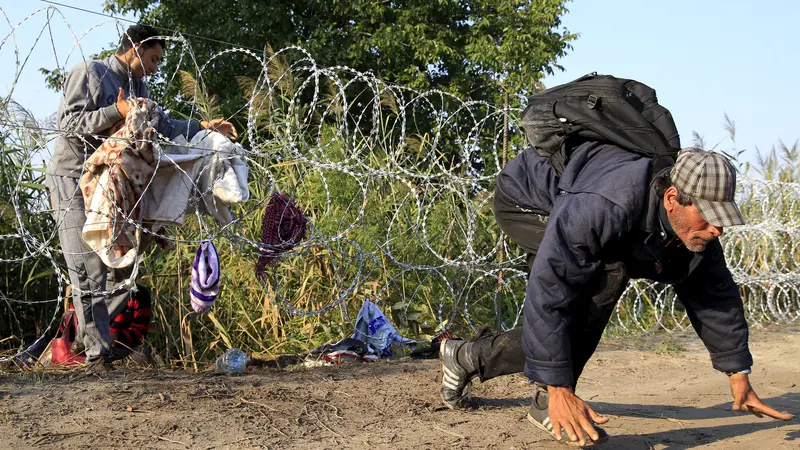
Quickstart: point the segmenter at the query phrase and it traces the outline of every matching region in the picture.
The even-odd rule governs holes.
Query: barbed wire
[[[199,116],[203,100],[203,74],[225,59],[247,54],[262,70],[242,85],[246,100],[236,115],[246,121],[241,156],[249,170],[250,200],[231,209],[234,218],[228,223],[216,223],[204,209],[201,199],[213,194],[211,186],[201,187],[199,180],[213,170],[210,164],[193,176],[173,158],[197,146],[156,133],[156,171],[171,169],[182,175],[193,194],[184,212],[194,218],[193,225],[184,225],[178,238],[169,229],[155,230],[115,203],[114,211],[94,211],[151,239],[198,246],[202,241],[227,242],[226,252],[238,261],[254,261],[266,254],[281,254],[283,263],[268,270],[265,280],[252,284],[287,314],[312,317],[340,308],[348,319],[347,300],[364,297],[398,306],[404,320],[422,308],[443,328],[449,328],[461,318],[475,331],[490,316],[505,330],[519,326],[526,284],[525,255],[496,228],[491,208],[494,181],[503,164],[503,150],[520,151],[524,143],[518,137],[520,109],[458,98],[440,90],[421,91],[385,82],[373,75],[342,66],[322,67],[301,47],[290,47],[273,52],[234,46],[218,52],[201,64],[195,60],[188,38],[177,33],[163,38],[180,50],[183,67],[195,75],[195,98],[185,100],[192,108],[190,118]],[[722,238],[727,262],[742,292],[749,319],[754,322],[796,322],[800,309],[800,185],[740,176],[737,196],[748,225],[726,229]],[[56,298],[10,298],[0,288],[0,301],[6,305],[19,340],[25,332],[11,305],[53,303],[53,317],[39,339],[43,339],[57,324],[69,279],[58,237],[59,219],[42,196],[29,205],[22,200],[33,190],[22,169],[14,179],[2,179],[12,196],[1,212],[6,230],[0,237],[3,247],[20,249],[16,255],[3,254],[0,263],[17,264],[29,261],[48,261],[58,285]],[[690,323],[670,286],[636,279],[630,283],[612,319],[611,329],[681,331]],[[13,85],[0,110],[0,134],[17,153],[18,166],[27,168],[55,139],[72,138],[91,148],[108,135],[70,132],[38,121],[12,101]],[[275,193],[287,193],[308,216],[308,232],[302,242],[263,243],[257,233],[265,209]],[[0,40],[0,53],[12,42],[16,68],[14,86],[22,79],[25,68],[14,33],[43,13],[47,24],[64,15],[52,6],[32,12]],[[80,44],[96,26],[78,37],[67,23],[75,43],[59,68],[65,71],[86,58]],[[302,303],[308,267],[321,274],[316,301]],[[126,286],[93,291],[94,296],[110,295],[133,284],[133,275]],[[169,83],[177,82],[177,72],[162,77]],[[81,58],[70,62],[76,49]],[[142,260],[134,261],[134,275]]]

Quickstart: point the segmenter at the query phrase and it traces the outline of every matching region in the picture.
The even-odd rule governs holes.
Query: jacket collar
[[[103,61],[106,66],[115,74],[123,80],[129,78],[129,70],[115,55],[111,55]]]
[[[669,221],[666,211],[663,205],[663,201],[658,201],[658,219],[659,231],[661,235],[668,239],[676,237],[677,235],[674,229]]]
[[[659,246],[663,246],[669,241],[675,240],[677,236],[667,216],[666,210],[663,205],[663,199],[657,195],[655,181],[656,178],[664,172],[662,171],[654,177],[650,184],[648,192],[649,197],[648,200],[647,212],[644,217],[642,228],[648,235],[647,241],[650,245]],[[670,242],[669,247],[676,243]],[[663,169],[665,171],[670,169]]]
[[[134,79],[128,67],[117,59],[115,55],[111,55],[102,61],[109,69],[112,72],[118,77],[119,81],[127,93],[127,87],[130,86],[134,87],[134,91],[138,93],[137,87],[142,80]]]
[[[644,231],[649,234],[655,233],[662,236],[660,237],[666,238],[667,228],[665,228],[662,219],[661,209],[663,211],[663,203],[656,192],[656,185],[655,181],[662,172],[653,176],[649,186],[646,212],[641,219],[640,228]],[[672,228],[666,220],[668,228],[671,232]],[[664,171],[669,170],[667,167]]]
[[[667,246],[672,246],[676,244],[667,241],[675,239],[677,235],[669,222],[663,205],[663,201],[656,193],[655,179],[663,172],[661,172],[654,177],[650,184],[647,212],[644,216],[641,228],[648,234],[645,240],[645,245],[657,261],[656,263],[657,271],[661,273],[661,262],[658,256],[659,251],[655,249],[663,249]],[[696,268],[703,259],[705,251],[700,253],[695,253],[690,263],[690,273]],[[682,245],[678,240],[677,245]]]

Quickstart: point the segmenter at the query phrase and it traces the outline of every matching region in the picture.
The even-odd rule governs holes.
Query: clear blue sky
[[[723,114],[727,113],[737,124],[737,147],[748,149],[751,160],[756,146],[766,151],[780,139],[789,144],[800,138],[800,38],[796,32],[800,15],[800,1],[780,0],[756,2],[748,0],[722,0],[656,2],[639,0],[575,0],[567,4],[570,11],[564,18],[564,25],[572,32],[581,33],[572,50],[560,62],[566,70],[544,80],[550,86],[571,80],[592,71],[637,79],[656,89],[660,100],[674,115],[685,146],[691,144],[692,131],[698,131],[711,146],[720,142],[719,148],[731,148],[723,127]],[[34,49],[34,42],[47,19],[42,12],[18,28],[15,35],[21,58],[30,55],[12,97],[43,119],[57,110],[58,94],[44,89],[44,78],[37,70],[42,67],[66,66],[70,67],[82,59],[75,40],[65,23],[70,23],[75,34],[81,38],[80,49],[86,57],[117,41],[119,32],[113,20],[64,8],[58,8],[64,18],[57,14],[52,21],[55,46],[51,43],[47,29]],[[15,59],[13,42],[8,39],[0,50],[0,95],[6,96],[13,83]],[[34,0],[0,0],[0,6],[13,25],[46,4]],[[102,0],[61,0],[70,5],[98,11],[102,9]]]
[[[119,41],[120,32],[129,24],[123,22],[119,31],[114,19],[60,7],[51,13],[52,17],[48,20],[46,8],[49,4],[36,0],[0,0],[0,8],[5,15],[0,14],[0,40],[5,39],[0,50],[0,96],[7,97],[13,86],[12,98],[40,119],[44,119],[58,111],[59,94],[45,87],[45,76],[39,72],[40,68],[72,67],[81,61]],[[60,0],[59,3],[96,11],[102,11],[103,0]],[[9,35],[11,27],[15,27],[13,35]],[[17,57],[22,68],[17,69]],[[40,155],[47,160],[50,155]],[[44,27],[49,21],[50,29]],[[49,146],[52,152],[52,141]],[[11,25],[6,22],[6,16]],[[50,31],[53,37],[51,42]]]
[[[0,13],[0,36],[5,39],[0,50],[0,95],[6,96],[14,85],[13,99],[42,119],[57,111],[59,94],[45,88],[45,78],[38,70],[42,67],[52,69],[58,66],[70,68],[85,58],[102,50],[118,40],[119,33],[113,19],[59,7],[50,20],[53,40],[48,29],[44,28],[48,21],[46,10],[40,11],[20,24],[28,16],[45,7],[49,4],[36,0],[0,0],[0,8],[16,31],[9,37],[10,28],[5,18]],[[60,0],[61,3],[96,11],[102,10],[103,0]],[[14,86],[15,75],[17,71],[15,49],[19,52],[19,62],[24,65],[21,70],[21,75]]]
[[[656,89],[660,102],[673,113],[684,147],[692,144],[692,130],[702,134],[708,147],[720,143],[718,150],[732,147],[723,126],[725,112],[736,123],[738,148],[747,150],[751,161],[757,145],[763,153],[781,140],[790,145],[800,138],[800,1],[788,0],[757,1],[749,0],[656,1],[632,0],[575,0],[567,4],[570,11],[563,19],[564,27],[580,35],[571,52],[559,62],[566,70],[544,80],[547,87],[557,85],[594,71],[639,80]]]

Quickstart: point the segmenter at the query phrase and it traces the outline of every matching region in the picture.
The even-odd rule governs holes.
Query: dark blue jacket
[[[581,295],[582,289],[607,262],[622,262],[631,278],[641,278],[671,284],[684,307],[694,328],[710,353],[713,367],[726,372],[749,369],[753,361],[748,346],[748,328],[739,291],[726,265],[721,245],[718,240],[711,241],[701,253],[692,253],[683,246],[668,248],[664,245],[671,236],[659,218],[659,200],[651,183],[649,159],[608,144],[586,143],[575,148],[560,178],[545,159],[527,149],[510,161],[498,176],[496,189],[499,195],[523,208],[543,210],[549,214],[546,232],[532,267],[525,299],[524,345],[526,356],[526,372],[531,379],[551,385],[570,386],[573,380],[569,340],[567,331],[570,320],[568,305]]]

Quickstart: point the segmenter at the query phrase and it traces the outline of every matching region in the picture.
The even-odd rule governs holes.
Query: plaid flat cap
[[[740,211],[735,202],[736,174],[735,169],[725,156],[710,151],[706,151],[694,148],[686,148],[679,152],[676,163],[671,171],[671,178],[674,186],[681,192],[693,197],[695,206],[706,221],[714,226],[725,227],[741,225],[745,223]]]

